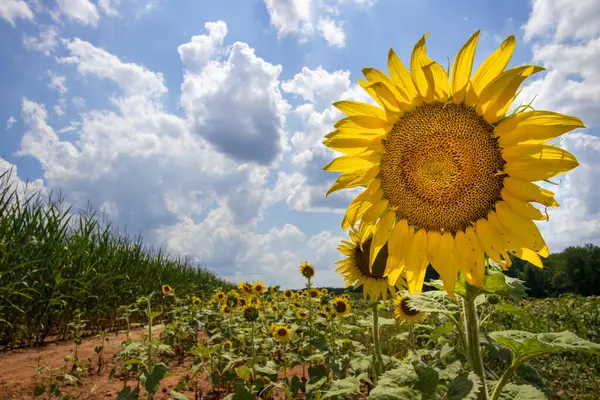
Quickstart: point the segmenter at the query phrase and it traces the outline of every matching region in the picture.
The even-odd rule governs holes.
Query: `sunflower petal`
[[[445,102],[447,101],[448,97],[449,86],[448,81],[448,76],[446,71],[439,63],[435,62],[431,62],[430,64],[424,66],[423,70],[429,83],[430,87],[434,87],[435,95],[438,101]]]
[[[390,49],[388,56],[388,68],[393,81],[399,91],[403,92],[405,100],[411,104],[418,95],[417,89],[415,87],[412,78],[410,74],[399,58],[395,53],[393,49]]]
[[[353,172],[365,169],[371,168],[374,164],[373,160],[364,157],[360,157],[357,155],[350,156],[341,156],[336,158],[322,169],[326,171],[339,172]]]
[[[396,99],[401,100],[406,103],[409,103],[403,94],[399,92],[392,78],[384,73],[374,68],[363,68],[362,71],[364,75],[370,83],[374,83],[379,82],[386,86],[389,91],[393,94]]]
[[[494,129],[494,134],[499,137],[499,144],[503,147],[529,141],[534,141],[540,143],[546,142],[560,135],[575,129],[585,127],[584,123],[578,118],[554,112],[541,110],[533,110],[535,111],[522,112],[504,120]]]
[[[507,191],[505,187],[501,191],[501,196],[503,200],[514,212],[523,217],[533,220],[546,220],[547,218],[543,215],[541,211],[529,203],[521,200],[517,198]]]
[[[374,235],[371,243],[370,250],[370,258],[369,256],[370,264],[371,268],[378,254],[381,249],[387,242],[394,224],[395,218],[396,216],[394,211],[389,210],[382,215],[379,220],[376,226]]]
[[[543,268],[543,265],[542,261],[537,253],[527,248],[521,248],[513,251],[512,252],[515,256],[532,264],[538,267],[539,268]]]
[[[366,224],[370,223],[374,224],[379,217],[383,214],[388,205],[388,200],[384,199],[375,203],[366,211],[361,220],[361,222]]]
[[[410,238],[409,233],[412,233],[412,227],[410,231],[406,219],[402,219],[395,224],[390,234],[388,241],[388,259],[384,276],[388,276],[388,280],[391,285],[395,285],[400,274],[403,268],[403,263]]]
[[[323,144],[330,149],[349,155],[356,155],[366,151],[381,152],[383,149],[383,136],[379,136],[374,138],[359,135],[354,137],[335,137],[331,139],[327,139],[323,141]]]
[[[375,179],[370,183],[368,187],[351,202],[347,209],[342,222],[342,228],[345,230],[355,225],[356,223],[371,206],[373,204],[381,199],[382,193],[380,190],[380,179]]]
[[[457,231],[455,239],[459,260],[458,267],[466,280],[473,286],[482,287],[485,273],[484,262],[484,253],[479,243],[475,233],[472,227],[468,227],[465,231]]]
[[[374,90],[375,94],[378,96],[384,107],[387,110],[388,114],[395,115],[398,117],[405,111],[410,110],[412,106],[408,103],[402,102],[398,98],[387,85],[382,82],[375,82],[369,84],[368,88]]]
[[[334,107],[349,116],[355,116],[362,115],[374,117],[386,121],[387,117],[385,110],[370,104],[360,102],[347,100],[341,100],[333,103]]]
[[[423,68],[426,65],[430,64],[434,61],[426,55],[426,46],[425,39],[429,34],[424,34],[420,40],[416,44],[413,50],[410,63],[411,75],[416,88],[420,96],[424,98],[425,102],[432,102],[434,99],[435,87],[431,86],[429,81]]]
[[[427,267],[428,261],[426,253],[427,245],[427,234],[424,228],[416,232],[409,243],[405,260],[406,277],[408,289],[411,295],[415,293],[421,293]]]
[[[544,251],[544,248],[547,248],[546,244],[542,236],[534,222],[520,216],[511,210],[509,206],[504,201],[498,201],[495,206],[497,215],[500,222],[509,232],[520,240],[527,247],[537,252]]]
[[[478,41],[480,31],[478,29],[459,51],[453,65],[451,76],[451,85],[452,101],[457,104],[460,104],[465,98],[468,83],[471,75],[474,57]]]
[[[499,263],[503,263],[503,255],[505,260],[509,258],[505,251],[505,245],[502,240],[490,224],[488,220],[484,219],[479,219],[476,224],[475,232],[481,246],[489,258]]]
[[[502,152],[507,162],[503,170],[510,176],[523,179],[532,182],[549,179],[568,171],[578,166],[579,164],[576,158],[570,153],[564,150],[554,146],[540,145],[520,145],[506,148]]]
[[[503,181],[504,188],[515,197],[524,201],[531,202],[536,202],[544,205],[548,207],[557,207],[559,206],[558,202],[554,199],[554,193],[545,189],[541,188],[535,184],[524,180],[513,177],[506,177]]]
[[[476,72],[471,80],[473,92],[467,96],[467,104],[474,104],[476,101],[479,94],[487,85],[501,73],[503,72],[509,61],[512,56],[516,43],[514,35],[511,35],[502,43],[498,49],[484,60]],[[473,93],[475,96],[473,99]]]
[[[543,67],[532,65],[526,65],[509,69],[499,75],[493,80],[481,91],[477,105],[478,112],[490,123],[494,123],[504,116],[512,103],[521,84],[526,78],[538,72],[545,70]]]
[[[393,125],[376,117],[361,115],[356,115],[343,118],[336,122],[333,126],[338,130],[346,132],[365,132],[383,134],[387,134]]]
[[[352,172],[343,174],[338,177],[334,183],[330,188],[326,194],[326,198],[330,194],[336,191],[346,188],[351,188],[367,184],[374,178],[379,174],[379,166],[376,165],[371,168]]]
[[[444,286],[449,296],[454,300],[456,300],[454,293],[458,271],[458,255],[455,241],[451,233],[446,231],[441,237],[439,252],[444,255],[445,259],[441,266],[439,262],[437,267],[432,264],[439,274],[444,284]]]

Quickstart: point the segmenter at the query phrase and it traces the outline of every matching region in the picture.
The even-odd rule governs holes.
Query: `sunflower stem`
[[[311,287],[311,279],[309,276],[307,279],[308,296],[309,320],[309,353],[312,358],[312,332],[313,328],[312,321],[313,317],[312,312],[312,308]],[[309,362],[309,367],[311,364],[311,362]]]
[[[374,352],[374,364],[377,378],[381,375],[382,371],[382,360],[380,339],[379,335],[378,316],[378,305],[377,301],[372,303],[373,317],[373,330]]]
[[[463,304],[465,320],[466,336],[468,351],[467,351],[469,360],[470,368],[481,380],[482,386],[478,396],[479,400],[488,400],[488,394],[485,379],[485,375],[480,347],[479,336],[479,325],[475,303],[475,299],[479,294],[479,289],[470,285],[467,282],[467,291],[466,295],[463,299]]]
[[[409,339],[410,347],[411,351],[415,352],[415,346],[414,333],[413,324],[410,324],[409,327]]]
[[[251,324],[251,336],[252,356],[252,374],[253,384],[255,381],[255,367],[254,369],[256,356],[255,341],[255,330],[254,321],[252,321]]]
[[[509,368],[505,370],[499,381],[497,383],[491,396],[490,400],[498,400],[502,391],[504,387],[508,382],[511,375],[513,374],[520,364],[513,362]]]

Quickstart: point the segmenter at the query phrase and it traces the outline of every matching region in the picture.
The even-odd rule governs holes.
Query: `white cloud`
[[[534,81],[521,93],[520,100],[528,103],[535,95],[539,95],[532,105],[537,108],[551,109],[578,116],[590,127],[600,123],[600,116],[597,111],[597,106],[600,102],[600,77],[596,72],[595,65],[600,65],[600,26],[597,22],[600,18],[600,3],[594,0],[587,0],[575,3],[566,1],[544,0],[535,0],[529,20],[525,25],[525,37],[533,42],[533,61],[546,67],[547,71],[542,78]]]
[[[24,199],[30,195],[37,193],[43,195],[47,193],[47,191],[42,180],[41,179],[37,179],[32,182],[27,182],[19,179],[17,166],[0,157],[0,186],[5,187],[10,186],[17,194],[20,199]]]
[[[6,131],[10,130],[17,121],[17,120],[14,116],[10,116],[7,121],[6,123],[6,127],[5,129]]]
[[[9,23],[13,26],[15,26],[15,20],[20,18],[28,20],[33,21],[35,17],[33,12],[26,2],[23,0],[3,0],[0,4],[0,17]]]
[[[120,0],[98,0],[98,6],[102,12],[108,16],[115,17],[119,15],[117,9],[120,4]]]
[[[342,23],[337,23],[330,19],[323,19],[318,22],[317,28],[323,37],[331,46],[340,47],[345,47],[345,34],[342,28]]]
[[[289,108],[287,102],[283,99],[279,89],[279,76],[281,72],[281,66],[271,64],[256,56],[254,50],[245,43],[237,42],[230,47],[220,49],[215,53],[225,53],[227,57],[224,61],[212,60],[205,64],[194,65],[195,57],[188,57],[189,53],[183,52],[182,57],[187,66],[182,89],[181,102],[192,125],[193,130],[204,138],[220,151],[237,160],[254,162],[265,165],[275,162],[285,147],[284,131],[285,115]]]
[[[57,38],[58,32],[57,27],[51,26],[40,31],[39,36],[31,36],[25,35],[23,38],[23,44],[25,48],[29,50],[41,52],[46,55],[50,55],[54,49],[58,46]]]
[[[57,116],[61,116],[65,114],[66,110],[66,101],[62,96],[60,99],[59,97],[58,103],[53,108],[54,111]]]
[[[193,36],[190,42],[180,45],[178,49],[182,62],[187,70],[194,70],[202,67],[206,62],[215,57],[221,49],[224,39],[227,34],[227,25],[221,20],[214,22],[209,22],[205,23],[205,27],[209,34]]]
[[[101,78],[106,78],[112,80],[119,85],[126,95],[135,95],[137,94],[155,98],[159,97],[168,91],[167,90],[162,73],[155,73],[140,65],[133,63],[127,63],[123,62],[117,57],[103,49],[96,47],[90,43],[77,38],[74,39],[65,41],[65,44],[70,53],[69,57],[58,58],[58,62],[76,65],[78,71],[84,75],[91,74]]]
[[[62,15],[66,16],[69,20],[74,21],[83,25],[88,25],[95,26],[98,24],[100,17],[97,7],[89,0],[57,0],[58,12]]]
[[[283,37],[289,34],[298,34],[303,41],[313,32],[313,28],[311,20],[311,0],[264,0],[269,14],[271,23],[277,30],[279,37]]]
[[[47,72],[50,79],[50,82],[48,83],[48,87],[52,89],[56,90],[62,95],[66,94],[68,90],[67,86],[66,85],[66,77],[63,75],[58,74],[54,74],[52,71],[48,70]]]
[[[299,96],[306,101],[314,103],[322,107],[350,88],[350,72],[341,70],[330,73],[320,66],[315,69],[305,67],[291,79],[282,83],[282,88],[285,92],[294,94]]]

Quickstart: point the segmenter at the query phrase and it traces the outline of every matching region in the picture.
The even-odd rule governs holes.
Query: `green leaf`
[[[291,380],[290,387],[291,391],[294,396],[296,396],[302,385],[302,384],[298,376],[296,375],[294,375]]]
[[[316,378],[327,377],[328,373],[328,369],[323,365],[317,365],[310,367],[308,370],[308,374],[310,378]]]
[[[271,375],[277,374],[279,369],[277,365],[274,361],[270,360],[268,360],[265,366],[255,365],[255,370],[260,373],[264,374]]]
[[[252,373],[250,369],[247,366],[243,365],[236,368],[235,369],[236,375],[245,381],[249,379]]]
[[[159,363],[159,364],[154,365],[150,373],[148,375],[147,371],[143,371],[140,376],[140,381],[142,385],[147,392],[151,394],[155,394],[159,387],[161,381],[164,377],[167,371],[167,367],[163,364]]]
[[[452,301],[445,291],[437,291],[433,291],[425,292],[420,295],[407,296],[407,307],[423,312],[434,313],[436,312],[450,315],[460,311],[458,304]]]
[[[179,393],[174,390],[170,391],[171,399],[178,400],[189,400],[189,398],[183,394]]]
[[[327,380],[326,376],[319,378],[314,377],[310,378],[308,382],[306,382],[306,393],[311,393],[316,390],[323,386]]]
[[[236,381],[235,399],[238,400],[254,400],[254,398],[244,383],[245,382],[238,381],[237,383]]]
[[[370,393],[369,398],[377,400],[405,400],[420,399],[420,393],[407,386],[413,386],[413,384],[417,382],[419,378],[413,366],[407,363],[402,363],[396,368],[387,371],[380,376],[378,384]]]
[[[367,399],[378,400],[421,400],[421,395],[416,391],[412,389],[406,387],[388,386],[383,386],[380,384],[372,390],[369,395]]]
[[[566,331],[555,333],[533,333],[522,331],[509,330],[490,333],[490,337],[494,339],[496,343],[511,350],[517,360],[523,361],[545,354],[549,354],[570,351],[580,351],[600,354],[600,344],[594,343],[580,338],[572,332]]]
[[[516,300],[522,300],[526,295],[526,289],[521,280],[509,277],[501,272],[492,272],[485,276],[484,284],[482,289],[484,293],[496,294],[505,297],[510,297]]]
[[[34,393],[33,393],[35,397],[38,397],[44,394],[46,390],[45,386],[42,384],[37,384],[34,389]]]
[[[439,376],[437,371],[433,368],[420,361],[413,363],[413,367],[418,377],[418,380],[415,385],[415,388],[427,396],[430,397],[434,395],[436,391],[439,380]]]
[[[431,341],[435,342],[441,337],[446,334],[454,332],[455,328],[455,326],[453,322],[450,321],[445,324],[437,327],[431,332],[429,337]]]
[[[481,388],[480,378],[472,372],[469,373],[460,375],[453,380],[448,386],[446,396],[447,400],[460,400],[465,399],[472,400],[477,399],[477,395]]]
[[[324,399],[331,398],[337,396],[341,396],[346,395],[346,396],[360,392],[360,388],[361,380],[367,376],[366,374],[362,374],[355,377],[348,377],[344,379],[331,381],[330,384],[329,389],[322,394]]]
[[[529,317],[529,313],[525,309],[515,306],[511,304],[503,303],[499,304],[495,306],[495,311],[503,312],[506,313],[518,316],[520,318],[524,319],[528,319]]]
[[[117,400],[133,400],[137,399],[139,393],[139,389],[137,387],[132,391],[130,387],[126,386],[121,390],[117,396]]]
[[[500,400],[547,400],[546,396],[540,391],[534,387],[530,385],[525,385],[507,384],[503,389],[500,395]]]

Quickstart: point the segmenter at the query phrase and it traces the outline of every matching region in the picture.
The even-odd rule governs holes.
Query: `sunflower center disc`
[[[369,265],[369,259],[371,243],[372,239],[368,239],[363,244],[363,251],[357,245],[355,249],[355,262],[362,275],[367,277],[381,279],[385,271],[388,255],[387,244],[383,246],[376,257],[375,261],[373,264],[372,271]]]
[[[494,127],[488,123],[471,108],[461,104],[447,103],[433,103],[420,106],[402,116],[385,139],[381,162],[381,187],[391,207],[396,207],[398,217],[419,228],[424,228],[428,231],[449,231],[453,233],[465,229],[480,218],[485,218],[496,202],[500,200],[503,176],[496,173],[502,170],[504,163],[497,140],[493,135]]]
[[[404,314],[411,316],[417,315],[420,312],[418,311],[413,309],[409,307],[408,308],[407,299],[402,299],[401,303],[400,301],[400,306]]]

